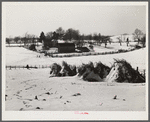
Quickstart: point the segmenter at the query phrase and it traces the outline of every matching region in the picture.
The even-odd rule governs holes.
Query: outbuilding
[[[61,53],[68,53],[75,52],[75,44],[73,43],[58,43],[58,52]]]

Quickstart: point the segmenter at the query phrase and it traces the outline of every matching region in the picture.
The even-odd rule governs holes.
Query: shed
[[[58,43],[58,52],[61,53],[66,53],[75,52],[75,44],[73,43]]]

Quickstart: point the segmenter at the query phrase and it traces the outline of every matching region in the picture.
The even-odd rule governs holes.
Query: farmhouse
[[[61,53],[66,53],[75,52],[75,44],[73,43],[58,43],[57,47],[58,45],[58,52]]]

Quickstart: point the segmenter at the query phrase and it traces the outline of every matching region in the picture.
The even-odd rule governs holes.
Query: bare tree
[[[10,39],[8,38],[6,38],[6,43],[9,44],[10,47]]]
[[[79,30],[75,30],[71,28],[69,28],[66,32],[64,36],[65,41],[66,40],[70,40],[71,42],[72,39],[77,40],[81,39],[80,38],[80,34]]]
[[[56,33],[58,33],[58,38],[61,39],[62,39],[65,33],[65,30],[62,29],[62,27],[58,27],[60,28],[56,29]]]
[[[137,39],[138,40],[138,44],[139,44],[142,36],[143,36],[143,32],[141,30],[137,29],[136,28],[133,34],[134,34],[134,39]]]
[[[101,47],[101,38],[102,40],[101,35],[99,32],[98,38],[98,42],[100,45]]]
[[[145,46],[146,42],[146,35],[145,33],[141,40],[141,42],[143,45],[144,48],[146,45]]]
[[[51,39],[53,36],[53,32],[48,32],[47,34],[46,32],[46,37],[47,39]]]
[[[122,46],[122,41],[120,36],[116,38],[119,40],[120,46]]]
[[[128,47],[129,42],[129,38],[128,37],[126,42]]]
[[[99,37],[97,33],[94,33],[93,36],[93,38],[96,42],[98,46]]]
[[[18,36],[14,38],[15,43],[19,43],[18,42],[20,39],[20,37]]]

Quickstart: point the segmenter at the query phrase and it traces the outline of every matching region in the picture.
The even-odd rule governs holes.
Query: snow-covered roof
[[[65,41],[63,40],[57,40],[59,44],[60,43],[65,43]]]

